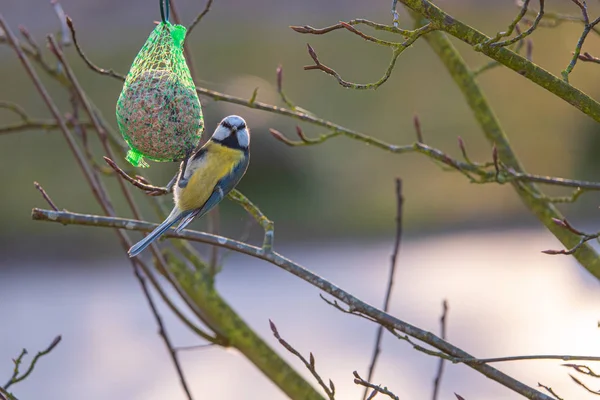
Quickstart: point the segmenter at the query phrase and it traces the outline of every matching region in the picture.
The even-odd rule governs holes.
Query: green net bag
[[[201,105],[192,79],[183,54],[183,44],[186,32],[185,27],[165,21],[157,25],[134,60],[126,79],[116,107],[116,115],[119,128],[130,149],[126,158],[134,166],[148,167],[143,157],[156,161],[178,161],[184,159],[199,143],[204,127]]]

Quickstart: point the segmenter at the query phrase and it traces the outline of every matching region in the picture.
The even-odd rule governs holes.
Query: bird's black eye
[[[245,123],[241,123],[237,128],[239,130],[245,129],[246,127]]]
[[[230,130],[234,129],[233,128],[231,124],[227,121],[223,121],[222,124],[222,126]]]

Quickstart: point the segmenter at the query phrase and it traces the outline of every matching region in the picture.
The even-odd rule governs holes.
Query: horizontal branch
[[[57,130],[61,127],[53,120],[27,120],[20,122],[3,126],[0,126],[0,134],[4,134],[15,133],[33,130],[43,130],[47,131],[52,130]],[[93,127],[90,122],[78,122],[80,126],[88,128]],[[70,121],[65,121],[68,128],[73,128],[74,124]]]
[[[195,241],[222,247],[266,261],[283,269],[327,293],[347,305],[355,312],[361,313],[389,329],[398,330],[427,344],[456,359],[474,359],[470,354],[431,333],[403,321],[364,302],[330,282],[277,253],[273,251],[266,252],[261,248],[220,236],[189,230],[184,230],[179,233],[172,229],[163,236]],[[158,225],[135,220],[74,213],[63,211],[53,211],[34,208],[31,215],[34,220],[71,224],[142,231],[150,231]],[[464,362],[470,367],[493,380],[530,399],[537,400],[550,400],[550,397],[532,388],[496,369],[486,364],[480,364],[473,362]]]

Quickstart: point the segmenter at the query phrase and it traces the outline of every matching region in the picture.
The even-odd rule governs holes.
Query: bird
[[[176,232],[183,230],[192,220],[203,216],[221,201],[239,182],[244,175],[249,165],[250,133],[245,121],[241,116],[231,115],[226,117],[219,123],[212,136],[201,148],[191,154],[189,159],[182,161],[173,190],[175,205],[168,217],[156,228],[149,234],[129,249],[128,253],[129,257],[135,257],[176,223],[179,223]]]

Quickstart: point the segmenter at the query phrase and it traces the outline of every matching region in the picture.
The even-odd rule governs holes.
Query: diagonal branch
[[[433,334],[399,319],[362,301],[348,292],[290,260],[275,252],[265,253],[261,248],[227,238],[197,231],[185,230],[178,233],[172,229],[165,233],[165,236],[201,242],[222,247],[266,261],[281,268],[329,294],[350,307],[353,311],[364,315],[389,329],[396,330],[430,345],[449,357],[461,360],[470,360],[463,363],[485,376],[532,400],[550,400],[551,398],[487,364],[470,361],[474,359],[470,354]],[[31,215],[34,220],[59,223],[144,231],[151,231],[157,225],[141,221],[119,218],[80,214],[63,211],[59,212],[34,208]]]

